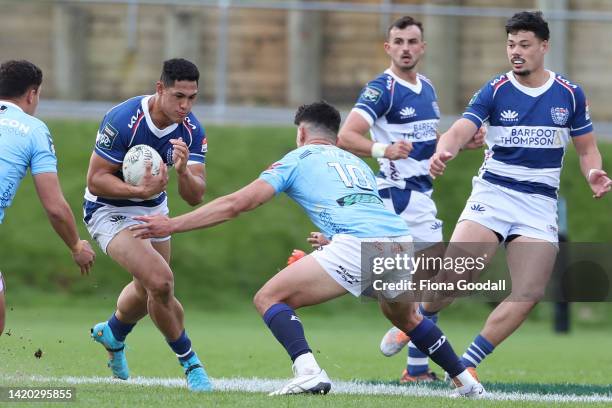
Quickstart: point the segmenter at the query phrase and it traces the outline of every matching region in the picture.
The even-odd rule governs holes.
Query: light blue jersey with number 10
[[[377,190],[375,176],[366,163],[353,154],[331,145],[311,145],[303,146],[289,153],[262,173],[260,178],[272,185],[277,194],[284,192],[304,209],[316,227],[330,239],[336,234],[347,234],[362,238],[406,236],[409,232],[403,219],[385,208]]]

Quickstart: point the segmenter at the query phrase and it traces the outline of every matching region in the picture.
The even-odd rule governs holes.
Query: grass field
[[[8,312],[7,335],[2,335],[0,351],[0,375],[3,386],[76,386],[77,403],[69,406],[117,407],[122,406],[339,406],[383,406],[409,403],[424,406],[515,406],[518,398],[523,407],[558,405],[565,399],[588,395],[601,401],[588,406],[612,406],[610,331],[582,329],[566,336],[554,336],[546,325],[530,322],[487,359],[478,373],[495,398],[511,398],[511,401],[491,400],[486,402],[458,401],[439,396],[448,392],[441,385],[434,387],[398,386],[397,379],[405,358],[403,353],[393,358],[385,358],[378,352],[378,343],[387,326],[374,304],[353,301],[353,307],[341,313],[327,313],[325,308],[314,307],[300,312],[310,344],[320,364],[340,386],[325,397],[300,396],[269,398],[262,391],[270,391],[291,375],[290,363],[285,353],[250,306],[241,303],[231,312],[210,312],[187,306],[186,325],[195,346],[219,390],[209,395],[192,395],[184,388],[180,369],[172,353],[148,319],[143,320],[129,337],[127,353],[132,377],[137,377],[131,384],[110,379],[105,363],[107,357],[101,346],[88,338],[90,325],[106,318],[112,309],[112,301],[92,298],[88,301],[79,298],[71,307],[14,307]],[[442,326],[458,352],[462,352],[480,328],[480,322],[445,321],[442,314]],[[33,353],[42,349],[42,358],[36,358]],[[367,381],[359,387],[352,380]],[[365,392],[382,395],[358,395]]]

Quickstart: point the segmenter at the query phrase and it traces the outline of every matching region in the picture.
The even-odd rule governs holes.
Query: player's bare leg
[[[485,392],[481,384],[469,373],[461,360],[455,353],[450,343],[442,332],[431,320],[423,318],[417,311],[413,302],[401,302],[401,298],[390,301],[381,296],[379,301],[382,312],[391,322],[396,327],[404,331],[419,350],[428,356],[449,374],[457,386],[457,395],[478,398],[483,396]]]
[[[542,299],[553,269],[557,253],[557,248],[547,241],[521,236],[515,239],[507,245],[507,258],[512,284],[512,291],[508,298],[498,305],[489,316],[481,333],[486,338],[495,346],[499,344],[514,332],[522,323],[536,304]]]
[[[326,394],[331,388],[331,382],[325,371],[319,367],[305,338],[303,326],[294,309],[311,305],[319,304],[343,295],[348,292],[332,278],[310,254],[286,267],[268,281],[257,293],[254,298],[254,305],[276,338],[285,348],[293,362],[294,378],[284,386],[269,395],[278,395],[303,393]]]

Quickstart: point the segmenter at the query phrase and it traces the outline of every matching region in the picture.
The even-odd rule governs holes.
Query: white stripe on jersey
[[[369,126],[372,126],[374,122],[373,116],[375,117],[376,115],[374,111],[373,112],[371,108],[364,104],[359,104],[355,105],[360,107],[358,108],[354,108],[351,110],[357,113],[361,116],[368,122]]]
[[[482,176],[485,170],[498,175],[511,178],[520,181],[525,181],[543,183],[556,188],[559,188],[560,182],[560,168],[552,168],[534,169],[522,166],[507,164],[496,160],[492,158],[487,158],[480,170],[479,175]]]

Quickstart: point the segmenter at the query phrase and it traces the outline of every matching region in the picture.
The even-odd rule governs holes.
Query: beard
[[[513,70],[513,73],[518,76],[527,76],[531,74],[531,70],[526,69],[524,70]]]

